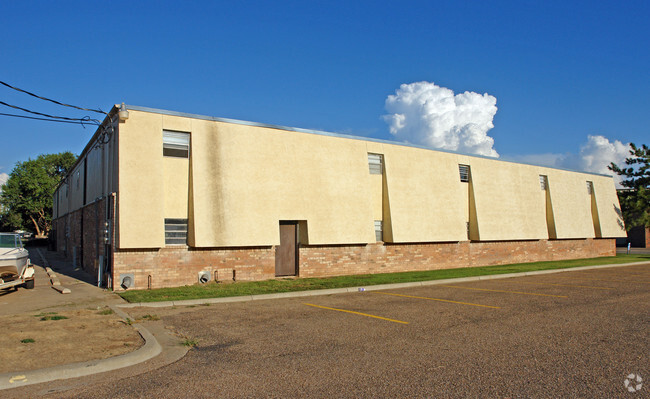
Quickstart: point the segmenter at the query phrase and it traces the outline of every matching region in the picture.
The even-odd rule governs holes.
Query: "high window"
[[[188,219],[179,219],[165,218],[165,245],[187,245],[187,229]]]
[[[383,241],[383,222],[380,220],[376,221],[374,221],[375,233],[376,237],[376,241],[379,242]]]
[[[383,155],[379,154],[368,153],[368,158],[369,170],[370,174],[382,174],[383,170]]]
[[[593,193],[593,182],[589,181],[587,181],[587,191],[588,195],[592,195]]]
[[[165,130],[163,132],[163,154],[164,156],[185,158],[189,158],[190,138],[190,134],[185,132],[181,132]]]
[[[470,167],[469,165],[465,165],[459,164],[459,168],[460,180],[462,182],[469,182],[470,178]]]
[[[548,185],[547,178],[547,176],[543,175],[539,175],[539,179],[540,185],[541,190],[546,190]]]

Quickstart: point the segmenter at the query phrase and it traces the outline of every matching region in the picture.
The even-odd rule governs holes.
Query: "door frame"
[[[295,226],[294,237],[294,274],[284,275],[277,275],[277,258],[276,260],[275,269],[276,277],[284,277],[299,276],[299,244],[300,246],[299,239],[300,235],[299,234],[299,221],[295,220],[279,220],[279,226],[286,225],[291,225]],[[276,251],[281,246],[277,245]]]

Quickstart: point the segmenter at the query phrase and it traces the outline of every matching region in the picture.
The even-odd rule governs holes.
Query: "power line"
[[[59,116],[55,116],[34,111],[29,110],[24,108],[8,104],[0,100],[0,104],[29,113],[42,116],[46,118],[40,118],[14,114],[0,113],[1,116],[7,116],[38,120],[66,123],[79,124],[85,127],[85,123],[96,125],[100,127],[98,130],[100,133],[93,147],[98,147],[109,142],[114,132],[114,128],[111,119],[108,127],[102,127],[102,122],[97,119],[93,119],[88,116],[81,118],[72,118]],[[29,95],[36,98],[54,103],[55,104],[80,110],[100,113],[108,117],[110,115],[100,109],[86,108],[64,103],[38,95],[22,89],[13,86],[0,80],[0,84],[12,89]]]
[[[100,109],[93,109],[81,107],[64,103],[44,97],[38,95],[22,89],[13,86],[5,82],[1,81],[0,80],[0,84],[17,91],[27,94],[36,98],[54,103],[59,105],[73,108],[81,110],[94,112],[103,114],[108,116],[108,114]]]
[[[67,121],[86,122],[90,122],[98,124],[102,123],[96,119],[92,119],[88,116],[81,118],[72,118],[60,116],[55,116],[30,110],[28,109],[13,105],[0,101],[0,104],[5,106],[23,111],[29,113],[46,117],[48,118],[65,120]]]
[[[86,121],[70,121],[64,120],[52,119],[33,117],[22,115],[10,114],[4,113],[0,113],[0,116],[6,116],[22,118],[29,119],[47,121],[64,123],[75,124],[80,124],[85,127],[85,123],[91,124],[94,125],[98,125],[98,124],[90,120]]]

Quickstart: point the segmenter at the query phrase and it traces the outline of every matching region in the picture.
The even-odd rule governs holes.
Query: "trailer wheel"
[[[24,288],[29,289],[33,289],[35,285],[35,280],[33,279],[27,281],[23,284]]]

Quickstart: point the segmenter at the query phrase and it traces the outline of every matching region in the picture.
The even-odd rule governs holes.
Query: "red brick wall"
[[[96,279],[98,274],[99,256],[104,254],[103,230],[104,228],[106,199],[103,199],[87,205],[81,209],[70,213],[53,221],[56,237],[56,251],[65,254],[66,260],[73,262],[73,254],[76,250],[77,261],[77,265],[81,267],[91,276]]]
[[[299,277],[319,277],[354,274],[366,274],[481,266],[525,262],[582,258],[615,255],[615,239],[584,239],[577,240],[435,243],[401,244],[340,245],[324,246],[301,246],[299,250]],[[134,273],[136,289],[168,287],[197,283],[199,271],[210,271],[212,280],[232,281],[234,271],[236,281],[246,281],[271,279],[275,277],[275,247],[247,248],[200,249],[183,247],[168,247],[154,250],[117,250],[114,254],[114,289],[118,290],[120,273]]]
[[[271,279],[275,277],[275,249],[271,247],[247,248],[203,249],[190,248],[182,246],[174,247],[169,246],[161,249],[123,250],[115,250],[114,255],[113,272],[114,290],[122,290],[119,286],[119,278],[121,273],[134,273],[135,288],[140,289],[178,286],[194,284],[198,282],[198,272],[203,271],[210,271],[212,280],[233,281],[233,271],[236,281],[250,281]]]
[[[353,246],[302,246],[300,250],[299,273],[301,277],[318,277],[351,274],[367,274],[482,266],[526,262],[558,260],[606,256],[615,256],[615,239],[585,239],[583,240],[558,240],[482,242],[434,243],[402,244],[376,244]]]
[[[73,257],[76,256],[77,266],[81,265],[81,241],[82,233],[81,218],[82,210],[79,210],[72,212],[65,216],[66,221],[65,242],[64,241],[65,249],[66,259],[72,261],[76,258]],[[76,251],[76,255],[72,255],[75,253]]]
[[[65,233],[66,225],[65,218],[59,218],[54,220],[53,221],[53,228],[56,242],[56,246],[55,251],[63,253],[65,250]]]
[[[83,215],[83,230],[84,234],[83,241],[83,257],[82,261],[84,270],[97,279],[98,274],[99,260],[99,256],[105,255],[104,236],[103,232],[105,217],[105,208],[106,200],[100,200],[86,206],[82,209]]]

